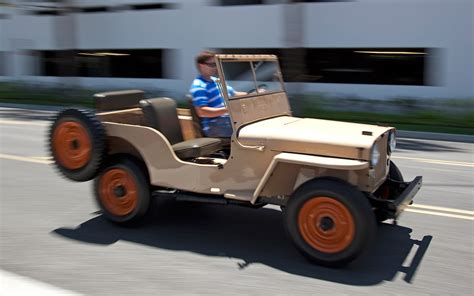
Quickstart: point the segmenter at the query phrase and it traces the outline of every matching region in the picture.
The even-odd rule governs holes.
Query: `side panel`
[[[148,168],[151,184],[158,186],[208,194],[223,195],[230,192],[229,198],[245,200],[252,200],[252,195],[276,152],[268,151],[261,151],[257,149],[243,147],[232,142],[232,154],[223,166],[186,162],[177,158],[169,142],[160,132],[148,127],[108,122],[103,122],[109,137],[120,138],[133,145],[143,158]]]

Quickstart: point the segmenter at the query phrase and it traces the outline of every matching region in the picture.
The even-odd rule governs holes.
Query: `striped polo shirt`
[[[211,77],[211,81],[206,80],[201,74],[195,79],[194,79],[190,88],[190,92],[193,98],[192,100],[194,107],[210,107],[219,108],[225,106],[224,101],[216,82],[217,77]],[[202,127],[205,132],[209,129],[209,125],[216,122],[219,117],[230,117],[226,114],[218,117],[210,118],[205,117],[201,118],[201,123]],[[233,88],[227,85],[229,96],[235,95]]]

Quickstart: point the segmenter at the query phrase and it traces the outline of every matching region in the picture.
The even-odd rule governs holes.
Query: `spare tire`
[[[62,111],[54,118],[49,135],[49,144],[51,155],[56,166],[62,175],[71,180],[81,182],[93,179],[98,173],[105,157],[105,129],[93,112],[82,109],[70,108]]]

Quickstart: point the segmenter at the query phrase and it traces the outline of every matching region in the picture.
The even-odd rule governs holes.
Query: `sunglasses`
[[[216,67],[216,63],[202,63],[210,67],[215,68]]]

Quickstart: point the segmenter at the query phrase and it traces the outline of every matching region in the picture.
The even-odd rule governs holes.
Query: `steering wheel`
[[[256,93],[257,90],[258,89],[259,90],[263,90],[263,92],[267,90],[268,88],[267,84],[259,84],[257,87],[257,89],[254,89],[256,88],[250,89],[251,90],[247,91],[247,94]]]

